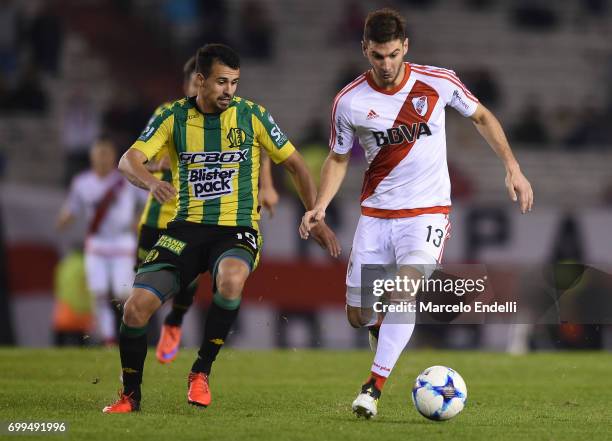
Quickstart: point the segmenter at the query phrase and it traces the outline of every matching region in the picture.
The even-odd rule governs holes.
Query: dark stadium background
[[[291,140],[316,164],[325,157],[330,105],[336,92],[368,67],[359,46],[363,19],[370,9],[388,4],[399,9],[407,19],[410,38],[409,61],[454,69],[474,94],[500,117],[524,172],[535,190],[535,211],[524,217],[508,199],[503,184],[503,167],[471,125],[451,110],[447,113],[448,155],[453,186],[452,237],[445,250],[445,261],[457,263],[485,263],[506,272],[509,290],[520,291],[521,268],[562,261],[612,265],[612,25],[610,1],[398,0],[394,2],[348,0],[334,1],[228,0],[60,0],[56,1],[10,0],[0,2],[0,162],[1,166],[0,345],[51,346],[54,333],[54,273],[60,258],[82,239],[78,230],[58,235],[53,225],[66,192],[67,179],[82,165],[83,154],[98,134],[109,134],[124,151],[138,135],[157,104],[180,96],[181,64],[200,46],[208,42],[226,42],[238,49],[243,57],[239,95],[264,104]],[[367,344],[366,336],[351,329],[344,319],[344,270],[359,209],[358,196],[365,164],[361,152],[355,150],[349,174],[329,216],[345,249],[339,262],[333,261],[313,245],[303,246],[296,233],[301,211],[281,169],[275,170],[275,181],[282,198],[274,218],[263,215],[264,250],[261,266],[247,286],[243,310],[230,344],[236,347],[306,347],[347,348]],[[488,325],[425,329],[417,333],[412,345],[507,350],[514,327]],[[566,325],[529,328],[529,344],[535,348],[578,347],[612,348],[612,330],[605,326]],[[188,317],[184,340],[187,346],[198,345],[200,305]],[[210,296],[208,287],[198,294],[205,300]]]

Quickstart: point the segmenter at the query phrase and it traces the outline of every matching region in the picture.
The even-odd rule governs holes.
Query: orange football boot
[[[168,325],[164,324],[162,327],[161,333],[156,350],[156,358],[160,363],[165,364],[172,362],[178,354],[181,336],[181,327]]]
[[[121,390],[119,393],[119,399],[114,403],[110,405],[103,408],[103,413],[128,413],[138,411],[140,410],[140,405],[138,401],[132,399],[130,395],[126,395]]]
[[[211,395],[208,381],[208,377],[205,373],[197,372],[190,372],[188,379],[188,403],[197,406],[206,407],[210,405],[211,401]]]

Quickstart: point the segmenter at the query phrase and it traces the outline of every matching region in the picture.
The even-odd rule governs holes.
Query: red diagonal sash
[[[400,144],[387,146],[383,146],[376,155],[365,174],[360,201],[362,202],[374,193],[375,190],[382,180],[406,157],[416,141],[416,135],[412,141],[405,140]],[[402,106],[393,126],[394,128],[403,125],[410,127],[415,123],[424,122],[428,122],[439,98],[438,93],[430,86],[420,81],[416,81]],[[419,98],[425,96],[427,100],[427,112],[422,116],[418,114],[412,102],[413,98]]]
[[[98,203],[93,217],[88,229],[88,236],[97,233],[98,229],[105,218],[112,204],[115,200],[118,193],[125,183],[124,178],[118,178],[108,189]]]

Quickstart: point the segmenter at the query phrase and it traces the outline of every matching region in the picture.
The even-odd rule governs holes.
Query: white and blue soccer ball
[[[462,411],[465,405],[467,397],[467,387],[462,377],[453,369],[443,366],[433,366],[424,370],[417,378],[412,391],[412,398],[415,406],[419,413],[429,419],[438,421],[447,420],[454,417]]]

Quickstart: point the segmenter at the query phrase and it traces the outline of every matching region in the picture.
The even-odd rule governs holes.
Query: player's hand
[[[335,234],[325,223],[323,220],[311,228],[312,238],[324,249],[328,251],[332,257],[336,258],[340,256],[341,251],[341,247]]]
[[[306,212],[303,217],[299,229],[299,233],[301,238],[305,240],[308,239],[310,233],[313,227],[315,227],[318,223],[323,221],[325,217],[325,209],[316,208]]]
[[[175,197],[176,191],[173,185],[168,182],[160,180],[156,180],[148,185],[149,190],[155,199],[162,204]]]
[[[533,191],[530,183],[519,169],[512,171],[508,171],[505,180],[505,184],[509,194],[510,199],[515,202],[519,202],[520,211],[523,214],[532,210],[534,198]]]
[[[275,215],[275,208],[279,201],[279,195],[274,186],[265,186],[260,189],[259,194],[259,202],[262,207],[267,210],[271,218]]]

